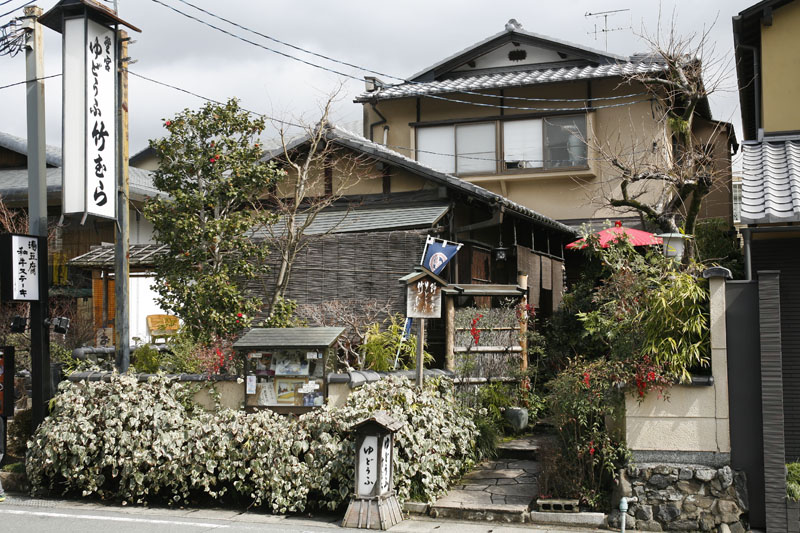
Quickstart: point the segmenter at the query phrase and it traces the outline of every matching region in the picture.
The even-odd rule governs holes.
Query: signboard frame
[[[0,285],[0,299],[4,302],[30,303],[39,301],[43,293],[42,289],[43,283],[47,283],[48,277],[47,252],[47,237],[12,233],[0,234]],[[14,272],[19,268],[20,256],[16,247],[21,238],[29,243],[36,240],[37,265],[32,273],[29,268],[26,279],[31,279],[31,282],[26,284],[26,288],[22,289],[15,283],[18,279]],[[29,287],[33,291],[29,294],[21,294],[21,290],[27,291]]]
[[[118,84],[118,25],[105,25],[85,15],[65,17],[62,22],[62,45],[63,53],[62,116],[63,163],[62,182],[62,213],[67,214],[82,213],[85,218],[88,214],[114,220],[117,216],[118,127],[117,114]]]

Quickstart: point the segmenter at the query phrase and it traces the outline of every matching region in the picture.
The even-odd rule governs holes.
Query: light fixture
[[[677,259],[682,259],[686,241],[693,237],[679,233],[666,233],[657,235],[656,236],[662,239],[663,253],[666,257]]]
[[[10,331],[13,333],[22,333],[26,330],[27,326],[27,318],[22,316],[17,315],[12,318],[10,326]]]

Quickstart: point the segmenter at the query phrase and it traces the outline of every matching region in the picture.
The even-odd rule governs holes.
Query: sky
[[[283,42],[359,66],[403,79],[444,58],[504,29],[506,21],[514,17],[527,31],[597,49],[607,51],[624,56],[649,50],[641,35],[663,35],[673,27],[676,34],[687,37],[708,32],[709,47],[703,53],[707,65],[711,65],[722,82],[710,98],[713,118],[734,123],[739,139],[741,130],[735,72],[731,18],[758,0],[564,0],[560,1],[526,0],[405,0],[398,2],[347,0],[336,2],[317,0],[185,0],[214,14]],[[117,0],[118,16],[143,30],[132,35],[130,71],[218,101],[236,97],[246,109],[285,121],[313,123],[319,119],[321,105],[334,93],[339,93],[331,116],[334,123],[360,132],[361,106],[352,99],[364,90],[363,76],[372,74],[360,69],[330,62],[260,37],[201,12],[179,0]],[[133,76],[129,81],[130,155],[146,147],[149,139],[164,136],[162,121],[187,108],[199,108],[205,101],[195,96]],[[23,85],[0,90],[0,131],[26,136],[25,90]],[[61,145],[61,77],[46,80],[46,134],[48,144]],[[61,73],[61,35],[45,27],[45,76]],[[25,80],[25,58],[22,52],[14,57],[0,56],[0,86]],[[227,35],[170,10],[164,3],[263,46],[344,73],[348,77],[322,70]],[[11,0],[0,6],[0,13],[15,11],[0,18],[1,25],[22,14],[21,6],[28,0]],[[607,16],[608,33],[594,33],[605,26],[605,18],[590,14],[625,9]],[[277,130],[271,127],[263,134],[266,145],[277,138]],[[57,1],[43,0],[34,4],[48,11]]]

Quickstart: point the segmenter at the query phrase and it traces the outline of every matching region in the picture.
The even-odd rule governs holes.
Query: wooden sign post
[[[416,385],[421,388],[423,383],[425,324],[425,319],[432,318],[440,318],[442,309],[442,289],[447,285],[446,281],[424,267],[420,266],[411,273],[400,279],[400,283],[405,283],[407,287],[407,306],[406,317],[419,320],[419,334],[417,346],[416,377]]]

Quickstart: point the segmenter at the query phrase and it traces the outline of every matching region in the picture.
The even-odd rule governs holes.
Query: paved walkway
[[[524,522],[539,493],[538,475],[542,469],[536,459],[542,440],[549,437],[535,436],[527,436],[499,445],[498,450],[498,459],[484,461],[474,470],[467,474],[444,496],[431,507],[430,516],[465,519],[492,520],[507,522]]]

